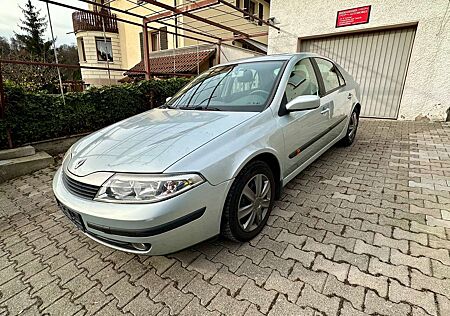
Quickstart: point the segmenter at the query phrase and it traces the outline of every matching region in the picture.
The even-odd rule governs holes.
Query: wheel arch
[[[274,193],[275,199],[279,198],[282,182],[280,181],[281,177],[281,166],[275,154],[267,151],[264,151],[253,154],[246,159],[234,173],[233,181],[230,186],[227,195],[220,220],[220,230],[222,235],[229,239],[237,241],[243,241],[235,235],[236,231],[233,234],[234,228],[234,224],[230,223],[230,218],[235,218],[230,215],[234,213],[230,210],[232,203],[235,203],[234,194],[241,191],[236,191],[235,185],[244,182],[235,182],[239,176],[239,174],[245,170],[244,175],[245,177],[245,172],[255,172],[247,169],[251,164],[259,163],[260,168],[261,166],[261,162],[265,163],[272,172],[274,177],[275,187]],[[259,233],[262,228],[257,228]],[[272,208],[274,201],[271,201]],[[233,195],[229,195],[231,191]]]
[[[256,161],[263,161],[268,165],[272,172],[274,176],[276,187],[276,199],[280,199],[279,198],[281,194],[282,184],[282,171],[280,161],[274,153],[267,151],[259,152],[255,153],[247,158],[235,172],[233,177],[235,177],[240,173],[242,169],[250,163]]]
[[[361,104],[358,102],[357,102],[354,107],[353,110],[356,110],[359,118],[361,111]]]

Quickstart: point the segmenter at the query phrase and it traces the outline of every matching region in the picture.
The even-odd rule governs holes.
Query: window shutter
[[[247,12],[249,12],[250,8],[250,0],[244,0],[244,7],[243,9]],[[244,12],[244,16],[246,17],[249,15],[245,13]]]
[[[236,0],[236,7],[240,8],[240,0]]]
[[[139,35],[140,42],[140,46],[141,60],[145,59],[144,58],[144,49],[143,36],[143,32],[140,32]]]
[[[164,28],[160,28],[160,49],[163,50],[167,50],[168,48],[168,40],[167,31],[167,27],[162,27]]]
[[[78,45],[78,52],[79,60],[83,62],[86,62],[86,57],[84,41],[83,37],[79,37],[77,41]]]
[[[259,5],[258,12],[258,17],[261,19],[265,18],[264,17],[264,8],[263,4],[260,3]],[[263,23],[260,20],[258,24],[258,25],[262,26]]]

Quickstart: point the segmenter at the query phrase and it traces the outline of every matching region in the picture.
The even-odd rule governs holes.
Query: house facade
[[[147,17],[158,14],[164,9],[139,0],[116,0],[112,1],[96,0],[100,5],[89,5],[89,11],[101,13],[103,18],[97,14],[88,12],[73,12],[73,19],[74,30],[77,40],[80,65],[85,66],[101,67],[106,70],[82,69],[82,77],[86,84],[99,86],[117,83],[126,76],[139,76],[143,75],[124,71],[122,69],[137,70],[143,70],[144,46],[144,39],[142,25],[142,15]],[[154,70],[153,75],[158,76],[177,74],[196,74],[218,63],[267,53],[267,35],[254,38],[236,38],[220,45],[209,44],[205,45],[201,40],[211,40],[211,38],[186,31],[188,29],[199,31],[222,38],[232,38],[237,35],[226,30],[210,27],[190,17],[182,15],[177,16],[148,24],[148,43],[150,55],[150,64]],[[251,29],[268,31],[268,27],[254,20],[248,15],[223,5],[219,7],[192,11],[196,15],[209,20],[244,31]],[[262,19],[269,19],[270,0],[227,0],[232,4]],[[179,7],[193,2],[191,0],[163,0],[159,2],[175,7]],[[114,8],[133,13],[133,16],[120,11],[112,10]],[[126,20],[136,24],[125,23],[120,20]],[[185,34],[193,38],[184,37]],[[173,65],[172,69],[166,65]]]
[[[450,31],[450,12],[447,0],[424,1],[392,0],[348,0],[344,1],[318,0],[287,0],[271,0],[271,12],[282,32],[269,30],[269,54],[306,51],[314,52],[334,59],[350,72],[361,85],[362,99],[362,115],[367,117],[414,120],[444,120],[449,117],[450,99]]]

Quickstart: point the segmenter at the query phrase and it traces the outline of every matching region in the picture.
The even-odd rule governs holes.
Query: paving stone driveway
[[[156,257],[137,256],[115,251],[97,244],[78,232],[56,207],[51,190],[51,180],[56,166],[0,185],[0,310],[0,314],[81,314],[111,315],[125,313],[140,315],[322,315],[450,315],[450,124],[363,120],[357,140],[352,148],[333,148],[289,184],[273,212],[267,227],[260,236],[249,243],[239,244],[217,239],[172,255]]]

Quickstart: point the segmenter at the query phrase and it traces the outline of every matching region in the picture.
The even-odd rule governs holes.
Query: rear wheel
[[[350,117],[349,123],[346,134],[344,137],[340,142],[341,145],[345,146],[349,146],[354,142],[359,123],[359,115],[355,108]]]
[[[236,241],[246,241],[250,240],[260,233],[267,221],[269,215],[272,209],[275,195],[275,181],[271,170],[267,164],[261,161],[254,161],[245,167],[236,178],[228,194],[224,207],[221,226],[222,234],[229,239]]]

